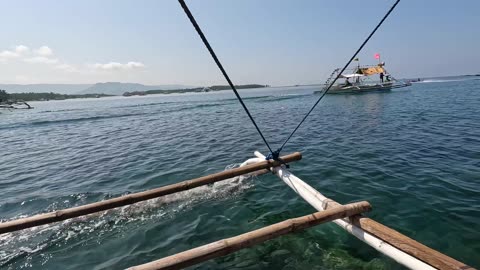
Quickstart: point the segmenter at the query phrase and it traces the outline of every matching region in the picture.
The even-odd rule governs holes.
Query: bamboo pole
[[[439,269],[475,270],[474,268],[452,258],[444,254],[418,242],[372,219],[360,215],[358,216],[352,217],[352,224],[366,231],[387,242],[405,252]],[[331,207],[327,209],[333,209]]]
[[[221,240],[160,259],[152,262],[128,268],[130,270],[155,270],[179,269],[191,266],[205,261],[232,253],[241,249],[249,247],[286,234],[302,230],[337,219],[346,217],[372,210],[370,204],[365,201],[360,202],[344,205],[327,210],[292,219],[287,220],[253,231],[233,237]]]
[[[278,161],[268,160],[263,161],[201,177],[162,187],[141,192],[134,193],[119,197],[76,207],[56,211],[52,212],[0,223],[0,234],[19,230],[73,218],[128,205],[178,192],[187,190],[204,185],[210,184],[242,175],[281,165],[282,163]],[[285,163],[301,160],[301,153],[297,152],[281,157]]]
[[[426,246],[398,232],[367,217],[359,216],[350,218],[352,220],[334,220],[335,223],[362,241],[377,249],[377,250],[409,268],[414,269],[460,269],[464,270],[473,268]],[[326,209],[331,209],[342,205],[328,198],[282,167],[276,167],[272,171],[278,176],[297,193],[316,209],[320,211]],[[255,151],[255,155],[260,158],[265,157],[260,153]]]

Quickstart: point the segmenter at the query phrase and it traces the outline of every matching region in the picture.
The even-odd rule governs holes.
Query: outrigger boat
[[[332,222],[370,246],[408,268],[418,270],[474,270],[474,268],[426,246],[362,214],[371,210],[371,205],[366,201],[351,203],[343,205],[325,196],[289,171],[287,163],[302,160],[302,155],[298,152],[279,157],[280,151],[292,134],[287,139],[279,150],[273,151],[267,156],[259,152],[254,153],[255,157],[245,161],[239,167],[193,179],[140,192],[133,193],[88,204],[22,218],[0,222],[0,235],[51,223],[88,215],[128,205],[169,195],[226,180],[239,181],[241,177],[257,176],[271,172],[277,176],[289,187],[317,211],[311,214],[290,219],[232,237],[223,239],[159,259],[129,268],[131,270],[140,270],[179,269],[191,266],[215,258],[221,257],[283,235],[306,229],[323,223]],[[271,149],[224,69],[190,11],[183,0],[179,0],[182,7],[222,72],[267,146]],[[370,35],[371,37],[400,0],[397,0],[390,10]],[[383,66],[373,67],[377,70],[384,70]],[[308,115],[308,113],[294,131],[295,132]],[[140,258],[143,261],[150,258]],[[369,67],[362,72],[369,71]],[[390,89],[394,87],[392,81]],[[262,264],[256,267],[261,268]]]
[[[405,82],[397,80],[389,73],[386,70],[383,62],[376,65],[366,66],[358,66],[349,70],[352,72],[340,74],[339,79],[343,79],[339,84],[334,85],[328,90],[327,94],[347,94],[380,91],[389,91],[395,88],[400,88],[410,86],[411,82]],[[332,73],[326,82],[323,90],[319,91],[315,91],[316,94],[323,93],[329,85],[332,80],[337,77],[340,70],[340,68],[336,68]],[[379,75],[380,80],[376,81],[372,79],[372,75]]]
[[[18,100],[16,101],[12,101],[0,102],[0,109],[33,109],[33,107],[31,106],[26,102],[22,100]]]

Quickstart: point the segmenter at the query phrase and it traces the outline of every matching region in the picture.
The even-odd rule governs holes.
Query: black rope
[[[184,11],[188,17],[198,34],[201,38],[204,44],[207,48],[215,62],[230,86],[253,124],[266,145],[271,153],[273,153],[272,149],[259,128],[239,94],[223,67],[202,31],[189,9],[184,0],[178,0]],[[276,158],[278,160],[278,154]]]
[[[397,0],[370,34],[343,68],[338,74],[336,77],[329,85],[312,107],[296,127],[293,131],[287,138],[278,150],[274,151],[279,154],[280,152],[286,144],[299,128],[314,109],[317,105],[323,98],[338,79],[341,75],[346,69],[357,55],[363,48],[377,30],[383,23],[400,1],[401,0]]]

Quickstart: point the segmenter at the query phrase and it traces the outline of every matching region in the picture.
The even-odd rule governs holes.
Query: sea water
[[[326,96],[282,152],[301,151],[303,160],[291,164],[291,171],[325,195],[341,203],[368,200],[374,207],[368,216],[446,254],[475,267],[480,267],[480,81],[471,76],[456,80],[433,80],[385,93]],[[230,91],[193,94],[159,95],[39,102],[32,102],[34,110],[0,111],[0,219],[4,221],[80,205],[178,182],[220,171],[238,164],[253,156],[254,151],[268,152],[240,105]],[[316,211],[276,177],[268,174],[254,178],[235,179],[85,217],[0,235],[0,269],[119,269],[144,263],[221,239]],[[301,232],[281,237],[193,267],[193,269],[404,269],[400,265],[332,224],[325,224]],[[314,92],[319,86],[241,90],[244,100],[272,147],[278,147],[318,97]]]

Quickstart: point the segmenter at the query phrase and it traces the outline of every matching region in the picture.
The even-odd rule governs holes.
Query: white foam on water
[[[253,176],[239,176],[209,185],[203,186],[126,206],[80,217],[70,219],[60,222],[30,228],[15,232],[0,235],[0,267],[8,265],[20,258],[31,256],[59,243],[65,243],[83,235],[95,233],[102,234],[116,230],[121,230],[126,224],[135,222],[142,223],[168,217],[190,209],[197,204],[207,200],[224,199],[240,194],[254,185]],[[50,211],[56,210],[57,202],[46,208]],[[229,169],[240,166],[239,164],[232,164],[225,168]],[[84,200],[87,195],[76,195],[80,200]]]
[[[467,79],[454,79],[450,80],[434,79],[426,79],[428,80],[424,80],[417,82],[413,82],[416,83],[440,83],[451,82],[462,81],[469,80]]]

